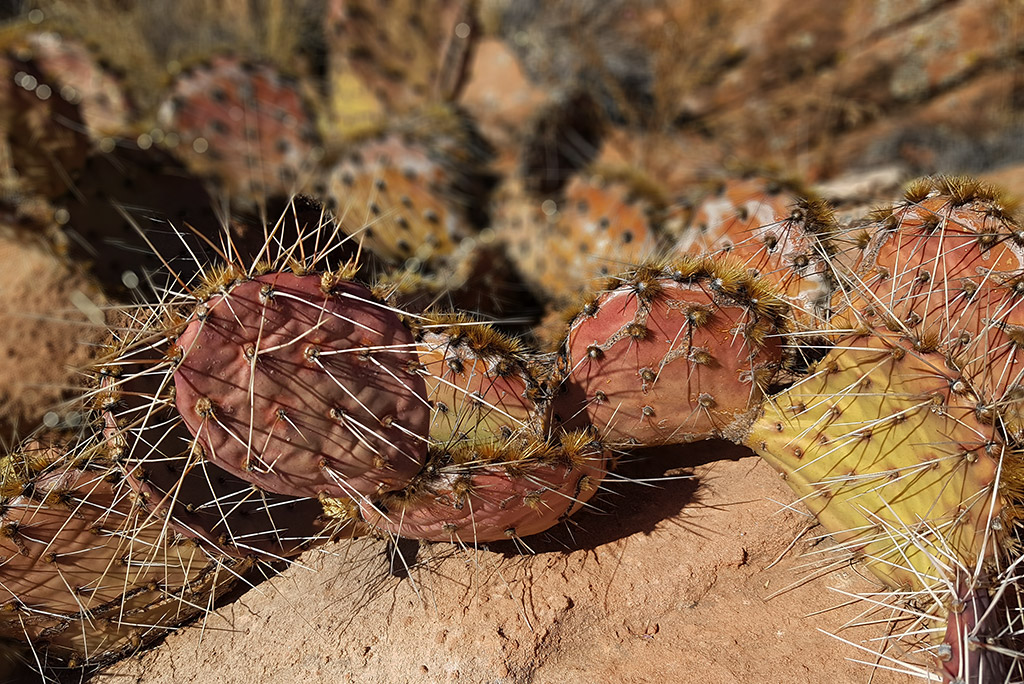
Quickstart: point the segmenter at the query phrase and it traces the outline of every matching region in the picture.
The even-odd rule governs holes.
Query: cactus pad
[[[486,165],[491,151],[466,117],[444,108],[435,108],[410,118],[396,120],[347,142],[337,163],[328,171],[326,189],[329,207],[336,213],[342,230],[360,240],[370,251],[388,261],[401,263],[411,259],[428,264],[436,258],[444,259],[455,251],[462,241],[476,234],[477,215],[474,206],[486,191],[489,183]]]
[[[427,387],[427,396],[432,408],[430,431],[431,442],[444,447],[465,443],[471,445],[491,442],[497,437],[510,440],[514,435],[544,436],[547,427],[546,390],[542,381],[536,377],[523,345],[484,324],[472,322],[462,317],[437,317],[423,325],[417,337],[420,369]]]
[[[790,205],[799,200],[799,195],[791,185],[778,180],[757,176],[729,178],[705,182],[688,202],[693,207],[689,221],[675,230],[677,239],[676,248],[678,252],[699,254],[705,251],[714,251],[727,248],[748,238],[751,230],[774,224],[788,215]]]
[[[144,335],[150,322],[139,313],[121,329],[128,332],[134,326],[140,338],[101,367],[96,403],[102,409],[106,428],[103,435],[106,455],[126,472],[125,484],[131,489],[138,505],[148,513],[166,520],[177,533],[234,557],[258,556],[274,559],[292,556],[329,536],[320,517],[321,508],[317,500],[296,498],[264,491],[203,459],[201,448],[179,418],[173,397],[173,362],[160,353],[171,343],[167,335],[148,340]]]
[[[706,253],[726,253],[752,271],[776,283],[792,306],[793,320],[803,327],[818,328],[827,315],[834,287],[837,248],[832,239],[838,228],[833,212],[824,201],[796,196],[796,188],[786,188],[781,182],[760,178],[724,180],[714,195],[703,199],[696,208],[688,229],[681,231],[672,253],[698,257]]]
[[[38,659],[50,656],[65,662],[100,663],[118,658],[198,614],[219,588],[232,584],[249,563],[241,562],[228,572],[202,548],[168,529],[165,520],[150,515],[132,503],[129,491],[108,469],[93,467],[81,453],[72,460],[82,461],[78,466],[61,463],[61,449],[32,445],[4,459],[4,509],[0,547],[0,635],[29,641]],[[22,493],[10,494],[20,481]]]
[[[735,424],[758,406],[781,364],[783,345],[783,317],[788,308],[771,284],[732,264],[684,258],[668,264],[641,268],[618,279],[619,287],[602,293],[583,309],[571,326],[567,344],[567,391],[556,400],[555,410],[565,419],[585,409],[586,416],[609,443],[649,445],[686,442],[709,437],[732,437]]]
[[[59,96],[59,86],[50,84],[45,76],[34,64],[0,53],[0,189],[28,194],[39,194],[51,198],[61,195],[71,187],[73,178],[82,168],[90,146],[79,106]]]
[[[529,536],[547,530],[579,509],[593,496],[605,474],[606,454],[585,431],[563,434],[560,443],[554,446],[534,439],[516,439],[484,445],[460,443],[451,448],[432,448],[426,469],[405,490],[391,493],[375,506],[362,505],[362,517],[373,526],[397,536],[431,540],[476,543]]]
[[[415,373],[415,349],[412,336],[393,313],[374,301],[363,287],[325,277],[273,273],[228,286],[200,306],[176,343],[182,359],[174,377],[177,408],[208,460],[268,491],[297,496],[359,497],[402,487],[419,470],[426,454],[429,413],[422,377]]]
[[[95,139],[103,136],[123,133],[132,114],[131,108],[118,80],[101,67],[83,44],[56,33],[34,33],[27,36],[17,50],[17,54],[20,59],[33,62],[55,90],[54,95],[78,106],[88,134]]]
[[[248,63],[227,57],[218,57],[179,76],[168,99],[161,105],[158,120],[164,134],[173,134],[180,138],[175,150],[196,173],[215,176],[229,195],[260,201],[276,196],[288,196],[299,189],[320,154],[314,116],[296,81],[283,76],[269,66]]]
[[[560,201],[535,196],[518,189],[515,183],[507,184],[496,201],[495,229],[499,239],[506,243],[509,254],[524,279],[540,299],[565,304],[591,288],[603,277],[655,256],[661,246],[656,226],[665,202],[654,184],[637,173],[605,171],[576,175],[569,182]]]
[[[344,56],[347,62],[390,112],[405,112],[431,102],[442,102],[454,98],[461,84],[473,29],[472,3],[468,0],[446,0],[426,6],[414,0],[401,0],[385,5],[369,0],[330,0],[328,7],[328,44]]]
[[[1019,303],[1024,295],[1024,234],[999,192],[972,179],[939,177],[919,181],[908,188],[903,204],[883,213],[859,235],[863,250],[853,275],[845,276],[848,303],[862,323],[890,331],[904,338],[917,350],[938,352],[946,357],[945,365],[961,371],[963,390],[955,396],[956,403],[972,408],[983,422],[998,425],[1007,439],[1016,444],[1024,438],[1024,377],[1019,370],[1021,343],[1024,339]]]
[[[880,336],[860,337],[832,350],[806,379],[769,401],[745,442],[779,471],[804,503],[853,556],[864,559],[868,568],[890,587],[921,591],[949,582],[948,567],[960,564],[970,567],[997,553],[1012,516],[998,490],[1000,469],[1011,467],[1003,458],[1003,445],[993,440],[988,429],[974,421],[973,412],[957,407],[951,396],[956,390],[958,378],[947,369],[938,354],[922,353]]]

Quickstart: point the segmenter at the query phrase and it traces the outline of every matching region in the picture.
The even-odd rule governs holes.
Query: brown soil
[[[685,450],[666,451],[624,468],[635,479],[692,473],[693,479],[663,480],[654,487],[622,483],[600,501],[601,512],[581,514],[572,529],[525,540],[536,554],[519,554],[512,544],[491,544],[489,550],[459,549],[445,543],[404,550],[406,561],[417,563],[410,576],[390,571],[385,541],[344,542],[305,554],[298,566],[260,585],[201,624],[170,635],[161,647],[121,663],[94,679],[98,684],[224,682],[356,682],[360,683],[429,682],[560,683],[583,682],[800,682],[829,684],[909,682],[912,678],[851,661],[876,659],[826,633],[859,643],[886,636],[884,623],[843,629],[869,607],[861,601],[849,606],[847,592],[868,592],[878,587],[849,564],[803,584],[809,564],[828,556],[810,542],[817,530],[809,530],[786,552],[810,521],[804,512],[786,507],[793,497],[772,470],[742,449],[725,444],[711,443]]]

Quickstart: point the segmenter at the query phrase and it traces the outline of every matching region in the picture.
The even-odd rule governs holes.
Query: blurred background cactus
[[[23,0],[0,5],[0,366],[0,632],[13,681],[118,677],[125,657],[146,651],[186,623],[218,620],[215,610],[281,572],[291,579],[328,558],[355,578],[349,620],[381,585],[366,559],[381,558],[416,591],[444,543],[509,586],[558,587],[540,569],[575,562],[574,549],[614,563],[614,542],[638,538],[702,501],[693,489],[648,505],[640,485],[673,488],[673,474],[707,481],[706,466],[759,457],[783,476],[789,495],[760,484],[754,498],[781,498],[792,527],[766,525],[756,565],[767,572],[793,545],[820,559],[807,576],[846,570],[868,578],[839,601],[852,612],[835,643],[874,667],[849,676],[980,683],[1024,680],[1018,583],[1024,468],[1018,302],[1024,294],[1024,229],[1015,196],[1024,192],[1021,97],[1024,7],[1016,0],[803,3],[666,0],[233,1]],[[679,631],[682,600],[590,596],[561,571],[566,597],[516,607],[524,625],[496,651],[510,681],[595,679],[603,643],[613,643],[637,669],[701,638],[681,631],[642,658],[615,627],[653,644],[657,620],[639,629],[610,604],[652,609]],[[845,681],[848,663],[806,660],[808,627],[790,614],[827,612],[796,601],[778,609],[806,681]],[[482,679],[484,670],[401,669],[371,675],[364,665],[320,663],[318,677],[368,681]],[[709,681],[753,681],[776,675],[762,654],[734,672],[719,654],[703,664]],[[633,568],[631,591],[644,595],[652,583],[706,596]],[[525,575],[510,582],[487,554],[518,558]],[[585,612],[595,627],[542,644]],[[648,551],[684,575],[686,556],[653,546]],[[458,637],[440,649],[456,660],[476,642]],[[572,670],[540,670],[562,657],[584,661]],[[574,565],[598,586],[616,577]],[[733,613],[734,634],[757,629]],[[324,627],[301,626],[298,645]],[[629,527],[644,509],[651,529]]]

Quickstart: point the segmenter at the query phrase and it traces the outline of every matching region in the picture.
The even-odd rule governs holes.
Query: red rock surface
[[[825,630],[854,641],[885,636],[885,624],[838,631],[866,608],[864,604],[840,607],[848,599],[842,592],[872,591],[873,583],[848,566],[773,597],[808,574],[813,530],[787,549],[809,522],[805,514],[786,507],[793,497],[771,469],[740,449],[715,444],[686,459],[678,450],[629,469],[633,477],[656,477],[676,466],[697,480],[666,480],[653,489],[636,484],[614,488],[623,496],[602,496],[602,512],[579,515],[574,530],[525,540],[537,555],[516,555],[512,546],[473,551],[442,544],[422,547],[410,579],[388,575],[385,543],[367,540],[336,545],[302,556],[302,564],[259,586],[205,621],[171,636],[162,647],[120,664],[95,679],[96,684],[187,684],[212,681],[245,684],[253,681],[386,683],[469,682],[536,683],[691,681],[721,683],[777,681],[816,684],[861,684],[873,676],[869,667],[849,660],[875,660],[819,630]],[[878,670],[874,684],[911,682],[909,677]],[[704,460],[726,455],[734,459],[701,465]]]

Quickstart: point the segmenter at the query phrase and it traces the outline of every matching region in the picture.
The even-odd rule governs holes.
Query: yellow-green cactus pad
[[[956,391],[958,378],[944,366],[941,355],[921,353],[878,336],[853,338],[830,352],[807,378],[768,402],[745,442],[779,471],[820,523],[889,587],[920,591],[950,579],[958,566],[970,568],[996,554],[1010,514],[1000,494],[1000,480],[1008,466],[1002,457],[1003,448],[992,436],[992,427],[977,422],[972,411],[956,407],[950,396]]]

